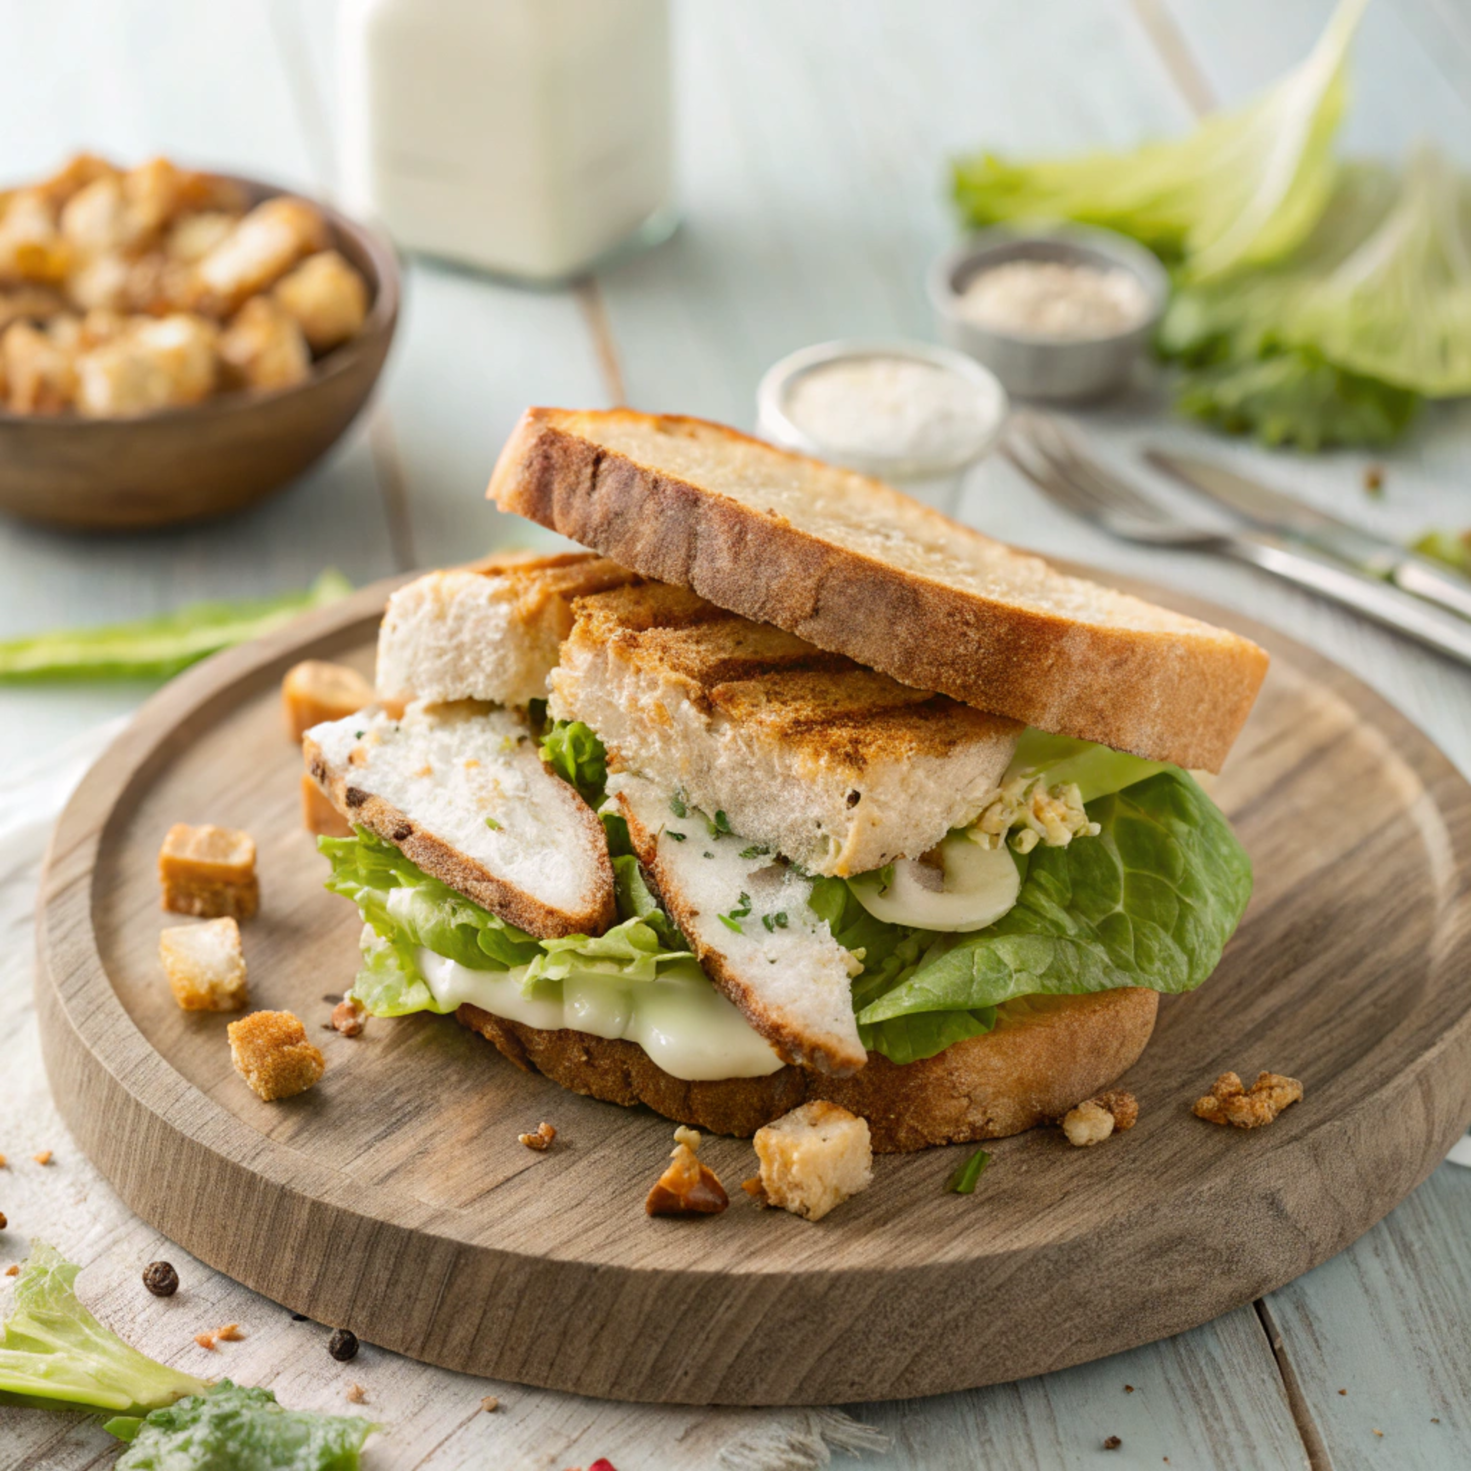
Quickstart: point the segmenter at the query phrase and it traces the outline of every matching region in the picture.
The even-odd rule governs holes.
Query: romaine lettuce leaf
[[[107,1430],[131,1444],[115,1462],[115,1471],[289,1471],[358,1471],[362,1444],[379,1426],[363,1418],[284,1410],[269,1389],[240,1387],[225,1379],[212,1388],[146,1414],[146,1418],[122,1417],[107,1422]]]
[[[597,735],[583,722],[557,721],[542,739],[541,746],[542,759],[558,775],[577,789],[587,803],[596,809],[604,802],[607,773],[605,748]]]
[[[1119,987],[1142,986],[1170,993],[1190,991],[1209,976],[1244,912],[1251,890],[1251,864],[1224,817],[1188,774],[1170,769],[1088,805],[1089,817],[1102,825],[1100,835],[1064,847],[1033,849],[1017,905],[997,923],[973,934],[935,937],[918,960],[875,998],[855,987],[864,1000],[857,1018],[864,1028],[918,1014],[978,1011],[1017,997],[1038,994],[1082,994]]]
[[[1064,784],[1077,784],[1083,804],[1126,788],[1171,767],[1096,743],[1047,733],[1028,726],[1019,738],[1011,763],[1002,780],[1023,774],[1044,776],[1049,787]]]
[[[11,1313],[0,1330],[0,1403],[52,1409],[103,1410],[141,1414],[209,1390],[209,1382],[157,1363],[126,1344],[102,1324],[78,1301],[73,1286],[80,1267],[65,1260],[55,1248],[36,1240],[14,1284]]]
[[[1367,0],[1343,0],[1311,54],[1267,91],[1243,107],[1214,114],[1182,139],[1147,144],[1129,153],[1096,153],[1026,165],[1013,165],[989,155],[960,161],[954,169],[954,196],[967,223],[976,226],[1006,220],[1066,219],[1105,226],[1135,237],[1195,279],[1218,278],[1240,268],[1278,258],[1304,238],[1320,214],[1336,176],[1330,145],[1345,103],[1345,66],[1348,49]]]

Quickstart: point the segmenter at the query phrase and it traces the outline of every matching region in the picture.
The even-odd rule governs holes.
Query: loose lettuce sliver
[[[597,809],[604,802],[607,773],[605,749],[597,735],[583,722],[557,721],[541,742],[542,758],[551,769],[578,790],[588,804]]]
[[[99,1322],[77,1299],[73,1286],[80,1267],[65,1260],[55,1248],[35,1240],[13,1288],[12,1311],[0,1331],[0,1403],[52,1409],[95,1410],[142,1414],[208,1390],[209,1382],[157,1363],[129,1346]]]
[[[108,1422],[106,1429],[130,1444],[115,1463],[115,1471],[358,1471],[362,1444],[379,1426],[364,1418],[285,1410],[269,1389],[240,1387],[226,1379],[209,1389],[147,1414],[145,1418],[121,1417]]]
[[[1274,260],[1295,246],[1313,226],[1332,188],[1336,168],[1329,149],[1344,105],[1346,54],[1367,0],[1343,0],[1311,55],[1263,94],[1241,108],[1211,115],[1183,139],[1148,144],[1128,154],[1100,153],[1018,167],[987,155],[955,165],[955,198],[969,224],[982,225],[1004,220],[1067,219],[1107,226],[1137,238],[1168,260],[1179,260],[1191,279],[1215,279],[1247,265]]]
[[[194,603],[158,617],[84,629],[58,631],[0,642],[0,681],[13,682],[53,679],[122,678],[165,679],[220,649],[250,640],[286,623],[308,609],[328,604],[353,590],[342,574],[330,569],[322,573],[308,590],[259,601]]]
[[[1030,994],[1080,994],[1136,985],[1172,993],[1192,990],[1209,976],[1244,912],[1251,890],[1251,863],[1220,812],[1186,773],[1169,771],[1089,804],[1089,817],[1101,824],[1101,834],[1064,847],[1034,849],[1017,905],[996,924],[970,935],[937,937],[918,964],[858,1012],[859,1025],[870,1026],[908,1015],[977,1010]]]

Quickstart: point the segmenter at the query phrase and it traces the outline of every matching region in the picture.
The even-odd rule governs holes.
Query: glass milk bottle
[[[612,251],[665,238],[674,226],[669,0],[343,0],[340,16],[341,137],[344,191],[349,207],[378,218],[401,246],[533,283],[548,284],[576,277]]]

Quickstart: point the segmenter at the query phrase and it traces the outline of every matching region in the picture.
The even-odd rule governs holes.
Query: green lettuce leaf
[[[991,155],[959,161],[954,168],[954,196],[967,223],[976,226],[1007,220],[1065,219],[1100,225],[1133,236],[1198,280],[1219,278],[1248,265],[1274,260],[1295,246],[1311,229],[1332,189],[1336,170],[1330,147],[1345,104],[1345,57],[1367,0],[1343,0],[1311,54],[1265,93],[1241,108],[1211,115],[1183,139],[1150,143],[1129,153],[1098,153],[1025,165],[1009,164]]]
[[[426,874],[392,844],[359,827],[352,838],[318,838],[318,846],[333,866],[326,888],[357,903],[365,921],[381,936],[402,947],[423,947],[475,970],[506,970],[531,963],[540,954],[540,942]]]
[[[190,604],[161,616],[98,627],[59,631],[0,642],[0,682],[112,678],[165,679],[218,650],[256,638],[290,621],[306,610],[333,602],[353,590],[350,581],[329,568],[306,590],[268,599]]]
[[[867,1026],[909,1015],[977,1010],[1030,994],[1079,994],[1137,985],[1171,993],[1190,991],[1209,976],[1244,912],[1251,890],[1251,864],[1224,817],[1189,775],[1171,769],[1088,805],[1088,815],[1102,826],[1100,835],[1062,847],[1033,849],[1017,905],[997,923],[973,934],[935,937],[915,966],[857,1012],[860,1025]]]
[[[601,807],[604,801],[607,773],[605,748],[596,734],[583,722],[557,721],[540,742],[543,761],[558,775],[577,789],[587,803],[595,808]]]
[[[115,1463],[116,1471],[358,1471],[362,1444],[379,1426],[364,1418],[285,1410],[269,1389],[240,1387],[224,1379],[214,1387],[148,1413],[145,1418],[119,1417],[105,1427],[120,1439],[131,1443]]]
[[[79,1268],[46,1243],[35,1240],[13,1288],[12,1311],[0,1329],[0,1403],[52,1409],[101,1410],[142,1414],[209,1390],[209,1382],[158,1363],[135,1350],[99,1322],[76,1298],[74,1284]]]

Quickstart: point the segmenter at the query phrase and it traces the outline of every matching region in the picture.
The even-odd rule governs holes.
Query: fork
[[[1055,417],[1021,409],[1014,413],[1001,447],[1007,456],[1052,502],[1121,539],[1142,544],[1230,557],[1304,588],[1471,666],[1471,622],[1440,613],[1425,602],[1345,565],[1290,545],[1266,531],[1244,528],[1225,532],[1188,523],[1088,455],[1076,433]]]

